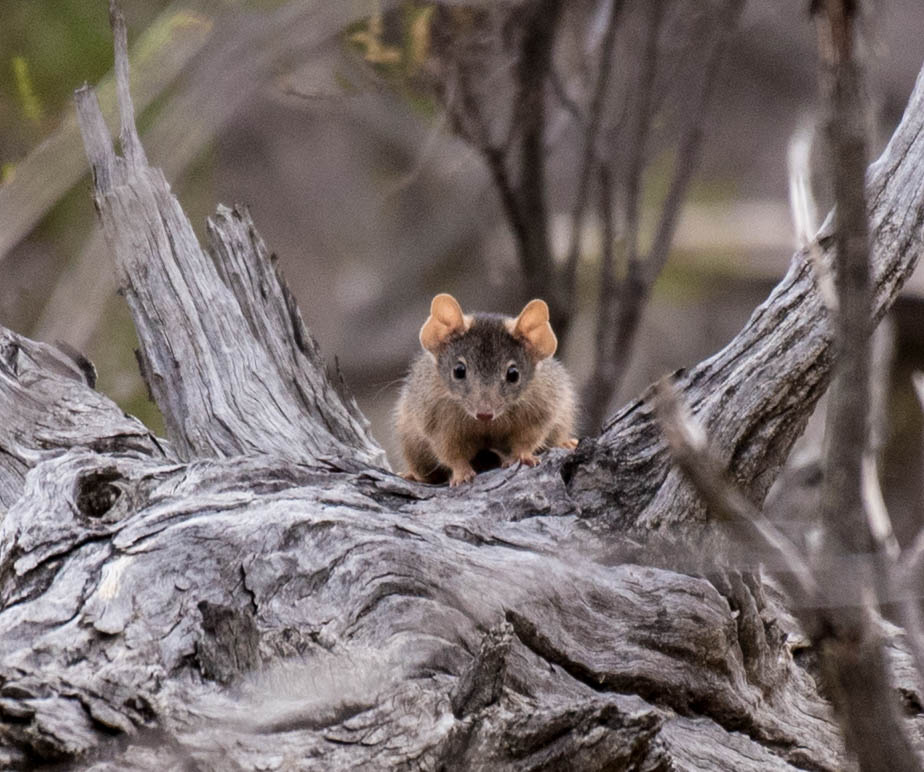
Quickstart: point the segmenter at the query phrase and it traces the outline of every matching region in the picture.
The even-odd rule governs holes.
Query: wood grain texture
[[[27,473],[42,460],[65,453],[72,448],[86,448],[101,452],[117,452],[167,460],[175,457],[167,441],[158,439],[139,421],[127,415],[113,402],[92,388],[96,375],[92,365],[75,353],[69,353],[45,344],[34,342],[0,327],[0,422],[0,515],[21,497]]]
[[[795,663],[780,631],[764,640],[777,663],[771,682],[754,681],[749,653],[727,597],[705,579],[633,564],[603,565],[586,557],[595,542],[579,536],[576,518],[536,514],[534,498],[519,505],[531,516],[511,521],[499,516],[496,500],[556,486],[553,475],[513,481],[499,493],[485,479],[463,494],[434,491],[392,477],[256,458],[212,459],[174,466],[78,449],[42,463],[0,529],[0,648],[1,710],[0,741],[10,764],[73,758],[89,753],[108,769],[134,768],[141,749],[109,739],[111,733],[134,735],[142,746],[163,735],[151,763],[162,769],[189,756],[200,763],[254,765],[257,759],[278,758],[277,768],[389,768],[416,759],[428,769],[451,757],[463,768],[540,768],[569,759],[584,760],[575,768],[593,768],[603,759],[636,763],[694,753],[774,759],[779,769],[804,758],[827,770],[841,767],[836,726],[810,675]],[[477,657],[487,657],[482,639],[499,625],[508,628],[503,683],[460,703],[456,692],[468,672],[497,673],[497,665],[477,668]],[[700,750],[670,745],[681,716],[709,726]],[[775,601],[749,595],[770,615]],[[223,647],[215,644],[215,631],[225,629]],[[95,509],[78,501],[103,501]]]
[[[306,331],[284,282],[268,261],[246,213],[221,210],[208,228],[215,260],[198,243],[194,231],[161,173],[140,160],[133,165],[116,156],[92,90],[77,93],[78,111],[95,182],[97,207],[105,235],[115,252],[120,284],[142,343],[140,355],[144,377],[165,419],[168,436],[182,458],[263,452],[295,461],[348,452],[371,462],[384,463],[384,456],[355,407],[330,387],[314,342]]]

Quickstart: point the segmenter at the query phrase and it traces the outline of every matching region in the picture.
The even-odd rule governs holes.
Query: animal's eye
[[[512,383],[517,383],[519,379],[520,375],[518,368],[512,363],[508,368],[506,374],[506,378],[507,382]]]
[[[452,372],[453,376],[456,380],[461,380],[465,378],[466,374],[466,366],[463,362],[459,362],[454,365]]]

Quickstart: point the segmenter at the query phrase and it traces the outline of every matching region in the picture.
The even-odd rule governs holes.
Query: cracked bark
[[[201,249],[162,176],[137,153],[118,159],[88,91],[78,101],[100,216],[137,326],[148,383],[167,420],[168,438],[158,439],[91,387],[87,367],[67,355],[0,329],[0,767],[24,769],[62,762],[99,770],[170,768],[356,769],[361,768],[560,769],[845,769],[851,764],[801,634],[777,588],[735,568],[761,556],[727,550],[709,555],[710,571],[687,572],[705,560],[682,546],[685,539],[713,538],[704,506],[672,465],[649,406],[640,400],[619,411],[600,437],[584,439],[576,453],[550,452],[538,468],[489,472],[457,491],[408,483],[377,465],[382,457],[357,410],[330,385],[320,358],[246,211],[221,209],[210,226],[208,251]],[[759,504],[831,374],[833,334],[805,254],[798,253],[788,274],[727,348],[678,377],[677,387],[707,431],[730,475]],[[924,81],[920,78],[904,120],[867,179],[874,265],[873,302],[877,316],[887,308],[920,255],[924,214]],[[883,625],[894,683],[903,695],[912,742],[921,750],[923,697],[900,631]],[[829,256],[832,236],[829,220],[820,243]]]

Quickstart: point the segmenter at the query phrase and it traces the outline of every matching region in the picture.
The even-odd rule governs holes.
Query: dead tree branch
[[[807,608],[817,603],[820,594],[812,571],[796,547],[727,479],[720,463],[708,448],[706,435],[678,400],[676,393],[667,379],[655,385],[654,407],[673,460],[689,478],[714,516],[742,528],[750,535],[752,553],[763,557],[763,562],[773,565],[775,576],[787,590],[795,608]]]
[[[845,0],[827,0],[815,16],[822,62],[821,84],[825,111],[824,129],[835,198],[834,233],[834,258],[838,305],[835,321],[835,373],[828,404],[822,501],[823,545],[819,582],[831,607],[824,627],[814,633],[847,743],[865,770],[894,770],[919,768],[900,720],[898,703],[891,686],[881,643],[871,627],[868,608],[872,591],[872,564],[860,559],[876,549],[863,497],[864,459],[868,443],[870,335],[872,327],[872,300],[869,239],[865,193],[866,153],[866,118],[862,90],[862,71],[854,50],[856,4]],[[856,558],[861,569],[845,573],[842,568],[844,556]]]
[[[94,92],[85,88],[77,93],[78,115],[97,191],[97,204],[104,232],[119,257],[120,283],[140,334],[150,341],[141,353],[144,376],[168,427],[168,436],[181,457],[228,456],[257,450],[299,460],[343,451],[343,447],[365,446],[368,459],[385,460],[356,409],[333,393],[327,380],[315,374],[320,358],[280,274],[267,264],[258,274],[240,270],[240,244],[255,240],[254,250],[266,254],[251,224],[240,214],[220,210],[218,216],[232,221],[223,232],[211,228],[221,268],[199,247],[195,234],[160,172],[148,167],[135,130],[130,104],[121,106],[123,159],[116,156]],[[117,92],[128,93],[127,59],[124,24],[116,7],[111,6],[117,59]],[[163,293],[181,292],[188,297],[187,307],[163,303]],[[242,361],[238,353],[244,339],[251,358]],[[266,296],[259,305],[254,298]]]

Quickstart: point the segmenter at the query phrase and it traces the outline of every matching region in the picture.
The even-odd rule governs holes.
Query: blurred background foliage
[[[8,0],[3,7],[4,22],[0,30],[0,45],[6,54],[6,65],[0,72],[0,97],[4,109],[0,113],[0,127],[3,133],[4,148],[10,147],[10,157],[15,153],[26,154],[35,142],[36,134],[49,131],[72,96],[75,80],[62,74],[73,74],[76,78],[96,83],[111,66],[111,39],[103,7],[77,0],[63,0],[57,3]],[[150,3],[156,14],[158,3]]]
[[[199,234],[217,202],[247,204],[294,290],[309,326],[330,360],[336,356],[381,442],[392,450],[389,416],[399,378],[417,349],[416,335],[434,292],[451,291],[466,308],[515,312],[527,297],[516,245],[483,155],[456,134],[447,115],[445,29],[482,28],[491,21],[483,7],[459,2],[442,9],[423,1],[318,3],[307,0],[123,0],[131,45],[133,92],[146,149],[153,164],[162,167]],[[100,388],[159,431],[163,428],[136,370],[133,327],[117,289],[112,259],[95,225],[86,164],[73,118],[72,93],[85,82],[99,85],[102,104],[112,109],[111,44],[106,0],[2,0],[0,49],[0,324],[40,340],[67,342],[86,353],[99,368]],[[703,150],[668,261],[642,319],[626,378],[609,407],[616,407],[664,372],[696,362],[728,341],[785,270],[794,244],[787,202],[786,148],[794,129],[814,119],[815,47],[805,1],[754,2],[746,3],[704,123]],[[588,80],[589,46],[607,2],[573,0],[555,47],[564,92],[548,96],[548,222],[553,259],[560,263],[567,249],[581,125],[566,102]],[[871,4],[866,33],[877,153],[898,120],[924,55],[924,6],[917,0]],[[589,217],[581,244],[577,297],[561,353],[580,382],[591,367],[601,242],[599,218]],[[682,96],[666,97],[656,113],[642,184],[642,247],[647,247],[677,159],[668,137],[685,104]],[[683,91],[686,66],[698,56],[692,26],[711,23],[703,5],[678,2],[661,38],[677,54],[662,76]],[[504,56],[509,24],[485,44],[480,86],[493,121],[511,109]],[[899,307],[897,377],[921,358],[917,278]],[[640,60],[642,0],[627,0],[614,67],[630,83]],[[920,421],[903,380],[898,377],[892,436],[918,435]],[[917,438],[903,450],[888,450],[906,466],[922,464]]]

